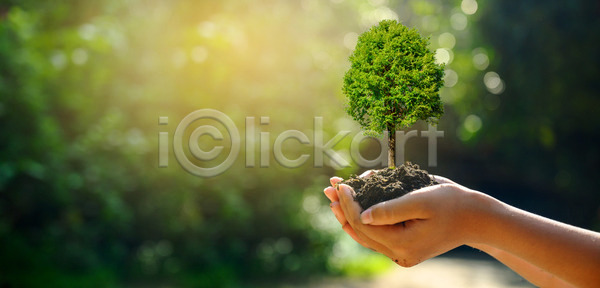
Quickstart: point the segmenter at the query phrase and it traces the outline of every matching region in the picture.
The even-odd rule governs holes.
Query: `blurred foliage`
[[[293,80],[320,72],[313,64],[311,49],[322,49],[317,45],[332,45],[325,42],[318,22],[302,29],[309,18],[294,17],[287,26],[273,25],[288,18],[299,6],[285,3],[261,6],[235,2],[103,1],[97,2],[59,1],[50,3],[27,2],[3,8],[1,51],[2,73],[2,149],[0,186],[2,197],[0,282],[23,286],[109,286],[119,282],[168,283],[194,287],[236,286],[241,279],[266,277],[272,273],[302,275],[325,270],[333,238],[321,230],[314,229],[302,204],[304,199],[322,188],[327,179],[310,171],[245,169],[241,165],[214,179],[196,178],[174,165],[166,169],[157,169],[157,122],[159,115],[179,119],[195,109],[208,107],[222,110],[238,121],[243,116],[271,116],[273,124],[285,127],[303,111],[271,114],[274,109],[298,104],[295,98],[305,95],[322,95],[334,88],[313,81],[308,85]],[[304,43],[305,33],[322,34],[314,41]],[[284,53],[294,53],[308,58],[301,61]],[[265,19],[263,15],[274,11],[273,18]],[[311,180],[297,179],[300,172]],[[165,129],[173,134],[175,124]]]
[[[598,119],[591,117],[597,108],[598,6],[590,1],[555,2],[521,1],[519,5],[497,1],[387,1],[383,0],[143,1],[26,1],[0,2],[0,285],[11,287],[80,287],[137,286],[229,287],[266,279],[301,278],[320,273],[364,273],[356,263],[379,263],[341,232],[321,193],[331,175],[349,176],[361,167],[339,167],[327,160],[325,167],[313,167],[314,155],[301,167],[290,169],[278,164],[272,153],[260,153],[260,135],[268,135],[270,145],[280,133],[291,128],[306,133],[313,142],[314,116],[323,116],[325,143],[341,130],[359,130],[343,111],[342,79],[358,35],[382,19],[395,19],[430,36],[436,59],[446,64],[445,83],[441,96],[447,112],[438,125],[446,134],[439,146],[439,167],[429,169],[504,198],[512,193],[542,212],[563,208],[562,218],[586,227],[598,220],[597,167]],[[255,123],[256,150],[243,152],[232,168],[214,178],[198,178],[184,171],[171,154],[168,168],[158,168],[158,132],[174,133],[178,122],[192,110],[213,108],[226,113],[243,133],[247,116]],[[283,151],[290,158],[313,151],[312,146],[289,140]],[[407,146],[408,159],[423,164],[422,137]],[[363,153],[367,158],[377,151],[377,142],[365,141]],[[351,143],[347,136],[334,148],[343,155]],[[247,168],[244,159],[252,152],[257,162]],[[200,146],[207,149],[217,142],[205,138]],[[169,117],[168,125],[158,125],[158,117]],[[268,156],[268,168],[260,167],[259,160]],[[506,189],[503,183],[517,184],[518,189]],[[262,116],[269,116],[269,124],[259,124]]]
[[[487,0],[480,3],[478,27],[475,31],[474,46],[482,47],[473,50],[473,64],[489,62],[489,67],[477,77],[476,94],[466,95],[471,98],[452,107],[465,111],[462,126],[458,128],[458,136],[468,144],[470,153],[460,153],[460,161],[469,163],[455,179],[470,183],[528,210],[579,226],[600,229],[600,193],[596,192],[600,186],[597,175],[600,164],[600,151],[597,144],[600,139],[600,119],[591,116],[598,114],[600,84],[595,80],[600,74],[600,55],[597,51],[600,44],[600,2],[583,0],[570,2],[526,0],[515,3]]]

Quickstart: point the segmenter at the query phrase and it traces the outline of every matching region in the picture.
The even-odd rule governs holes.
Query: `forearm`
[[[576,287],[569,283],[542,269],[516,256],[499,249],[483,244],[468,244],[472,247],[485,252],[496,259],[501,262],[514,271],[533,284],[538,287],[546,287],[555,288],[563,287],[567,288]]]
[[[600,234],[551,220],[510,206],[490,197],[480,196],[477,201],[481,201],[485,209],[480,209],[476,218],[470,223],[474,229],[473,239],[475,244],[483,244],[497,248],[509,254],[514,255],[526,262],[579,287],[598,287],[600,281]]]

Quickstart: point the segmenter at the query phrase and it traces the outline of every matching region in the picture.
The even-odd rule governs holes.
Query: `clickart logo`
[[[372,159],[367,159],[361,155],[359,147],[361,142],[371,137],[357,131],[352,137],[348,153],[341,153],[333,148],[353,132],[349,130],[342,130],[325,142],[325,134],[323,128],[323,117],[313,117],[312,140],[304,132],[297,130],[286,130],[276,135],[272,146],[270,142],[271,132],[261,131],[257,133],[255,117],[249,116],[245,118],[244,141],[245,167],[252,168],[256,166],[255,150],[258,143],[260,152],[258,161],[261,168],[269,167],[271,153],[280,165],[287,168],[297,168],[307,163],[311,155],[305,153],[291,159],[283,153],[283,148],[287,141],[295,141],[303,145],[311,147],[313,159],[312,164],[315,168],[323,168],[326,157],[330,160],[329,165],[339,168],[350,167],[351,163],[343,155],[349,155],[352,161],[359,166],[365,168],[387,166],[387,144],[388,137],[387,132],[382,139],[375,138],[381,146],[379,157]],[[218,175],[224,172],[232,166],[239,157],[242,146],[242,139],[240,131],[230,117],[220,111],[212,109],[202,109],[190,113],[179,122],[172,139],[173,152],[177,161],[187,172],[200,177],[210,177]],[[428,163],[431,168],[437,166],[437,139],[444,136],[444,131],[437,131],[435,127],[430,125],[426,131],[396,131],[395,137],[396,153],[396,163],[404,163],[404,148],[406,141],[410,138],[418,136],[428,138]],[[163,168],[169,167],[169,132],[159,132],[159,148],[158,167]],[[202,136],[210,136],[214,141],[231,142],[226,145],[216,145],[209,150],[203,150],[200,146]],[[270,124],[270,117],[262,116],[258,122],[262,126]],[[169,125],[169,117],[159,117],[159,125]],[[199,166],[200,163],[214,164],[214,162],[220,162],[215,165],[208,167]],[[195,122],[203,124],[192,129]],[[228,153],[226,157],[222,156],[225,152],[227,146]],[[217,158],[225,160],[216,161]],[[226,131],[224,135],[222,128]]]

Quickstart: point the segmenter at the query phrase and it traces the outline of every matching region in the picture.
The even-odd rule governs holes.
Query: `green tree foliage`
[[[434,54],[428,49],[429,39],[422,37],[416,29],[410,29],[394,20],[384,20],[360,36],[355,49],[350,57],[351,67],[345,75],[343,90],[348,99],[347,111],[368,133],[380,135],[387,131],[389,138],[389,154],[388,163],[390,167],[395,166],[395,145],[394,139],[395,131],[410,126],[419,120],[435,121],[443,114],[443,104],[439,96],[439,89],[443,84],[444,66],[435,63]]]

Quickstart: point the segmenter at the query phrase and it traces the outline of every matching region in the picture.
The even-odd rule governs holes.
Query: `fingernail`
[[[369,224],[373,222],[372,215],[372,211],[370,208],[362,212],[360,217],[363,224]]]
[[[340,183],[344,180],[342,178],[335,176],[331,178],[330,177],[330,182],[332,186],[338,186],[336,185]]]

